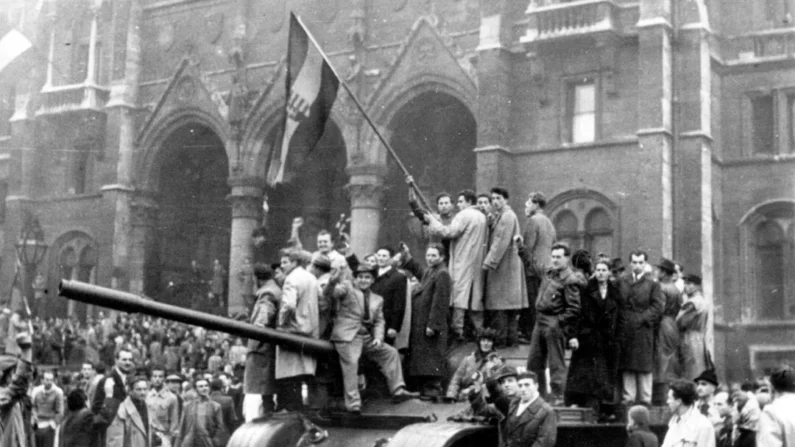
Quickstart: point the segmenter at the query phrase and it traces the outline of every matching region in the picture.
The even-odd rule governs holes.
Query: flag
[[[15,29],[10,29],[0,40],[0,73],[16,59],[28,50],[32,48],[32,42],[20,32]]]
[[[303,25],[298,17],[291,13],[288,43],[285,116],[284,129],[277,157],[271,150],[271,161],[269,165],[268,182],[272,185],[284,181],[288,152],[291,147],[303,146],[306,152],[311,151],[321,138],[330,115],[340,85],[340,81],[323,53]]]

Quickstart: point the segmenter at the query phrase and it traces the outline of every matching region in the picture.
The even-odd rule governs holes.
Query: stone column
[[[240,280],[240,275],[246,265],[246,260],[253,263],[253,256],[251,238],[252,231],[257,228],[261,220],[262,212],[264,179],[259,178],[229,178],[229,184],[232,189],[231,193],[227,198],[232,208],[232,222],[231,226],[228,293],[228,312],[233,313],[248,311],[253,291],[244,290],[244,282]]]
[[[381,217],[383,209],[385,167],[375,166],[349,168],[347,172],[351,175],[350,182],[346,187],[350,195],[351,201],[351,243],[353,251],[359,256],[376,251],[381,225]]]
[[[127,288],[133,293],[142,295],[152,293],[159,285],[159,278],[152,266],[156,261],[154,252],[155,248],[156,234],[155,230],[158,220],[159,207],[153,197],[138,193],[129,205],[129,236],[123,245],[128,251],[128,267],[125,276],[114,270],[114,278],[120,282],[125,279],[124,284],[118,283],[118,287]],[[114,260],[117,259],[116,245],[114,247]]]

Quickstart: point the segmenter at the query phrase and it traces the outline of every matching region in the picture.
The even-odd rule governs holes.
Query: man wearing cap
[[[173,373],[166,376],[166,386],[171,393],[176,397],[177,405],[177,420],[181,421],[184,405],[184,401],[181,395],[181,390],[183,379],[179,374]]]
[[[363,263],[356,270],[353,284],[349,281],[342,281],[338,270],[333,273],[324,293],[331,299],[335,309],[331,339],[338,354],[343,377],[344,394],[346,409],[350,412],[356,414],[361,412],[361,401],[358,386],[358,369],[360,357],[363,355],[378,364],[386,379],[390,391],[395,401],[419,397],[419,393],[411,393],[406,390],[400,359],[396,348],[384,343],[385,329],[385,321],[383,313],[383,298],[369,290],[375,278],[375,271]]]
[[[479,413],[488,412],[499,420],[500,447],[518,447],[522,446],[543,447],[552,447],[556,444],[557,424],[557,417],[551,406],[543,400],[538,391],[538,379],[534,372],[524,372],[516,375],[517,389],[517,396],[510,400],[507,410],[503,410],[492,404],[486,405],[481,394],[476,396],[472,399],[473,408]]]
[[[653,379],[655,383],[666,384],[675,377],[669,374],[671,361],[675,358],[679,344],[679,331],[676,324],[676,318],[681,307],[682,297],[675,284],[675,264],[670,259],[662,258],[656,266],[658,270],[658,279],[664,301],[663,314],[656,334]]]
[[[277,330],[315,338],[319,337],[319,320],[317,279],[300,265],[302,255],[297,249],[283,250],[281,257],[281,268],[286,275],[282,293],[281,303],[277,320]],[[316,370],[316,359],[310,354],[283,349],[277,345],[276,350],[275,377],[279,382],[280,396],[279,407],[289,410],[299,410],[303,407],[301,391],[303,382],[312,380]]]
[[[691,380],[703,371],[713,367],[709,352],[706,347],[705,334],[709,313],[709,306],[701,292],[701,278],[696,275],[687,275],[683,278],[685,283],[683,305],[676,319],[676,323],[680,332],[679,360],[682,367],[682,377]]]
[[[520,329],[529,340],[535,323],[535,302],[543,277],[543,273],[549,269],[551,261],[550,255],[552,245],[556,239],[556,231],[551,221],[544,211],[547,201],[545,195],[540,192],[531,192],[525,204],[525,214],[528,219],[519,248],[519,255],[526,265],[532,263],[535,268],[525,268],[529,308],[523,312],[520,321]],[[536,272],[542,272],[541,276]]]
[[[710,369],[704,371],[694,380],[696,384],[696,390],[698,397],[695,406],[702,414],[708,418],[713,425],[717,427],[721,424],[721,417],[716,406],[714,401],[715,393],[718,382],[716,374],[714,370]]]

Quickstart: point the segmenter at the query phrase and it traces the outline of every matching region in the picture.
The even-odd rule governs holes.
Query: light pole
[[[30,212],[26,211],[23,225],[21,231],[19,240],[15,245],[18,258],[23,268],[23,275],[22,279],[23,289],[23,298],[26,309],[31,318],[29,305],[33,297],[33,292],[32,283],[35,277],[37,267],[43,260],[48,247],[44,240],[44,233],[37,218]]]

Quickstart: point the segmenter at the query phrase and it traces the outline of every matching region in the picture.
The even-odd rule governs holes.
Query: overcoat
[[[277,329],[286,332],[312,337],[319,338],[318,288],[315,276],[308,272],[303,267],[297,266],[287,276],[283,285],[281,306],[279,310],[278,324]],[[305,375],[314,375],[316,370],[316,361],[314,357],[307,354],[276,347],[275,379],[281,379]]]
[[[677,328],[676,319],[682,304],[682,294],[676,286],[674,282],[659,283],[664,301],[664,305],[663,312],[657,333],[655,344],[655,360],[653,373],[655,382],[668,382],[675,377],[669,376],[669,372],[673,369],[671,363],[675,358],[680,342],[680,338],[679,329]],[[701,370],[695,374],[699,374],[704,371]]]
[[[483,297],[485,276],[482,270],[482,265],[488,241],[488,227],[486,216],[474,207],[470,207],[461,211],[455,216],[450,224],[446,226],[437,220],[431,220],[428,228],[429,232],[452,240],[450,247],[449,260],[449,270],[453,283],[453,288],[450,303],[450,307],[480,311],[484,309]]]
[[[489,238],[489,248],[482,264],[490,268],[486,274],[486,283],[485,310],[502,310],[523,309],[528,307],[528,301],[524,268],[522,261],[518,253],[518,246],[513,242],[514,236],[521,235],[521,229],[517,216],[507,204],[500,214],[494,216]]]
[[[705,341],[705,334],[709,312],[708,305],[701,292],[687,298],[676,318],[676,324],[680,332],[681,340],[679,347],[679,359],[682,369],[682,378],[689,380],[693,380],[703,372],[711,367]]]
[[[390,268],[387,272],[376,277],[371,287],[371,290],[384,298],[384,317],[386,321],[386,330],[393,329],[397,332],[401,331],[403,321],[406,307],[406,292],[407,284],[406,277],[395,268]]]
[[[409,376],[426,376],[441,377],[445,376],[446,363],[445,352],[447,345],[447,315],[449,299],[451,288],[451,279],[444,262],[428,268],[422,269],[413,258],[406,263],[406,268],[419,278],[420,282],[413,292],[412,301],[412,322],[409,345],[410,353]],[[432,329],[435,334],[431,337],[426,336],[426,328]]]
[[[216,402],[209,399],[205,400],[199,398],[186,403],[180,427],[180,438],[175,447],[222,447],[223,422],[221,406]]]
[[[539,396],[520,414],[516,414],[521,398],[515,398],[508,402],[507,411],[503,407],[492,404],[486,404],[483,393],[470,397],[470,402],[475,413],[494,417],[499,420],[499,429],[500,447],[555,447],[557,435],[557,415],[550,405]]]
[[[617,379],[617,361],[618,347],[616,335],[620,293],[616,285],[608,281],[606,296],[602,299],[597,279],[591,279],[581,297],[581,305],[579,319],[574,332],[580,347],[573,352],[566,382],[566,393],[575,393],[593,396],[603,400],[612,399],[613,392]]]
[[[107,447],[150,447],[152,444],[152,428],[151,413],[147,412],[149,421],[148,419],[146,427],[142,418],[132,401],[132,397],[128,397],[119,405],[116,416],[107,429]]]
[[[619,315],[619,331],[621,342],[621,352],[619,366],[620,371],[630,371],[638,373],[651,373],[653,369],[654,345],[656,330],[662,314],[664,303],[660,285],[644,275],[636,282],[630,274],[620,280],[619,285],[623,299]]]
[[[275,393],[275,345],[253,339],[248,342],[249,350],[246,356],[246,367],[244,373],[244,386],[246,394],[264,394],[269,395]],[[282,292],[274,280],[270,280],[257,290],[257,300],[252,309],[251,324],[261,327],[270,328],[274,327]]]

